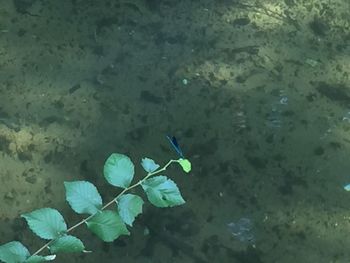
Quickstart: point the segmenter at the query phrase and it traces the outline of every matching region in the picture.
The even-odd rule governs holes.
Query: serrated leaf
[[[153,172],[159,168],[160,166],[154,162],[154,160],[147,158],[143,158],[141,162],[141,164],[145,171],[149,173]]]
[[[182,158],[178,160],[178,162],[181,166],[184,172],[185,171],[187,173],[189,173],[191,170],[191,164],[189,160],[187,159],[182,159]]]
[[[94,214],[100,210],[102,206],[102,199],[98,191],[95,186],[91,183],[86,181],[76,181],[72,182],[64,182],[65,187],[66,191],[66,199],[74,211],[80,214],[84,214],[85,213],[90,215]]]
[[[12,241],[0,246],[0,260],[6,263],[18,263],[25,262],[26,258],[30,256],[30,254],[27,248],[21,243],[17,241]]]
[[[149,201],[154,205],[158,207],[170,207],[180,205],[185,203],[177,186],[173,181],[169,179],[165,176],[156,176],[146,180],[141,184],[147,196]]]
[[[125,155],[116,153],[113,153],[106,161],[104,165],[104,169],[103,171],[106,179],[111,185],[124,188],[127,188],[130,184],[133,178],[134,174],[134,165],[130,159],[130,158]]]
[[[47,261],[51,261],[55,259],[56,257],[56,255],[51,255],[45,256],[33,255],[35,256],[31,256],[24,262],[27,263],[38,263]]]
[[[67,230],[67,226],[62,215],[55,209],[49,208],[42,208],[29,213],[24,214],[20,216],[25,218],[30,228],[35,234],[44,239],[54,239],[58,237]]]
[[[118,209],[119,214],[122,219],[127,225],[132,226],[133,221],[134,222],[135,218],[137,215],[142,213],[142,206],[144,202],[143,202],[142,198],[136,195],[130,194],[126,194],[121,196],[120,196],[117,201]]]
[[[52,243],[49,248],[52,253],[63,252],[67,253],[76,252],[81,252],[85,249],[84,245],[81,240],[75,237],[70,235],[66,235],[59,238]]]
[[[106,242],[111,242],[118,238],[121,235],[128,235],[130,234],[126,227],[126,226],[116,211],[106,210],[98,213],[90,219],[90,220],[86,222],[88,228],[101,239]]]

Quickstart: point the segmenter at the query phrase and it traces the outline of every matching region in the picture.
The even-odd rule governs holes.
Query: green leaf
[[[178,160],[178,162],[181,166],[184,172],[185,171],[187,173],[189,173],[191,170],[191,164],[189,160],[187,159],[182,159],[182,158]]]
[[[154,205],[158,207],[170,207],[180,205],[185,203],[177,186],[173,181],[169,179],[165,176],[156,176],[142,182],[142,187],[146,193],[149,201]]]
[[[54,260],[56,257],[56,255],[51,255],[45,256],[33,255],[35,256],[31,256],[24,262],[27,263],[37,263],[41,262],[50,261]]]
[[[6,263],[18,263],[25,262],[26,258],[30,256],[30,254],[27,248],[21,243],[17,241],[12,241],[10,242],[0,246],[0,260]]]
[[[119,214],[123,221],[130,226],[131,226],[137,215],[142,213],[142,206],[144,202],[143,202],[142,198],[136,195],[130,194],[126,194],[121,196],[120,196],[117,201]]]
[[[26,214],[21,215],[21,217],[25,218],[30,228],[35,234],[44,239],[54,239],[58,237],[67,230],[67,226],[62,216],[56,209],[48,208],[42,208]]]
[[[141,164],[145,171],[149,173],[153,172],[159,168],[160,166],[154,162],[154,160],[147,158],[143,158],[141,162]]]
[[[130,234],[126,227],[124,223],[116,211],[106,210],[98,213],[86,222],[88,228],[101,239],[106,242],[111,242],[118,238],[121,235],[128,235]]]
[[[63,252],[69,253],[74,252],[81,252],[85,249],[84,245],[81,240],[75,237],[70,235],[66,235],[59,238],[52,243],[49,248],[52,253]]]
[[[86,181],[75,181],[73,182],[64,182],[65,187],[66,191],[66,199],[74,211],[80,214],[94,214],[100,210],[102,206],[102,199],[98,191],[95,186],[91,183]]]
[[[127,188],[130,184],[133,178],[134,174],[134,165],[130,159],[130,158],[125,155],[116,153],[113,153],[106,161],[104,165],[104,175],[106,179],[111,185],[124,188]]]

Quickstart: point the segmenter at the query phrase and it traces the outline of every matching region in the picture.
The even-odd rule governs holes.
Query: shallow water
[[[127,154],[137,163],[145,155],[161,164],[176,156],[165,137],[166,133],[176,136],[186,157],[192,161],[193,170],[190,175],[185,175],[175,167],[166,172],[178,185],[187,203],[183,206],[164,210],[145,206],[143,215],[136,220],[130,236],[123,237],[112,243],[104,244],[81,227],[75,233],[93,253],[59,256],[58,262],[164,262],[267,262],[349,262],[350,228],[349,205],[350,195],[342,187],[350,182],[349,168],[350,54],[350,4],[348,0],[223,1],[174,1],[168,0],[78,1],[3,0],[0,9],[0,168],[0,191],[2,198],[0,213],[0,244],[17,239],[34,252],[43,242],[35,238],[20,218],[20,214],[42,207],[52,207],[60,210],[71,225],[79,221],[79,217],[72,213],[64,199],[63,181],[89,180],[97,186],[106,202],[119,192],[108,186],[101,175],[104,161],[113,151]],[[228,229],[227,224],[247,216],[254,222],[254,244],[241,242]]]

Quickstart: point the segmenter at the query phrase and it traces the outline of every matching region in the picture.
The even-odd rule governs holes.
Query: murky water
[[[78,1],[3,0],[0,9],[0,175],[1,181],[0,244],[18,239],[34,251],[43,244],[31,234],[19,214],[43,207],[52,207],[60,210],[71,226],[80,220],[65,203],[63,181],[88,180],[97,185],[106,203],[119,192],[107,185],[101,175],[104,161],[113,152],[128,154],[136,164],[145,156],[163,164],[176,156],[165,137],[166,133],[176,136],[186,157],[192,161],[193,172],[186,176],[176,167],[166,172],[178,185],[187,203],[181,207],[161,210],[145,205],[143,215],[137,219],[130,235],[105,245],[81,226],[75,233],[93,253],[85,254],[60,255],[57,262],[185,262],[267,262],[348,262],[350,257],[349,193],[342,188],[350,182],[349,166],[350,52],[350,4],[348,0],[222,1],[203,0],[197,1],[147,0],[121,1]],[[246,243],[236,237],[250,237],[253,232],[255,241]],[[247,215],[253,226],[245,224]]]

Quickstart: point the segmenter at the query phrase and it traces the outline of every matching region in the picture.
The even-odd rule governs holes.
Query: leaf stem
[[[97,212],[93,214],[82,220],[68,229],[65,233],[65,234],[70,232],[72,231],[81,225],[85,223],[101,211],[105,209],[114,203],[115,203],[118,198],[125,193],[136,187],[140,185],[146,180],[152,176],[164,171],[173,163],[179,161],[177,160],[171,160],[161,168],[155,171],[148,173],[144,178],[140,180],[136,183],[124,189],[114,198],[102,207],[99,212]],[[56,239],[52,239],[40,248],[34,253],[30,256],[33,256],[37,255],[46,248],[50,246]]]

